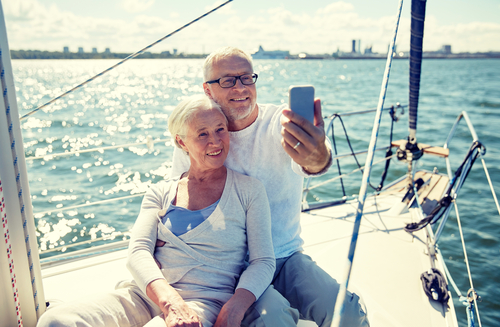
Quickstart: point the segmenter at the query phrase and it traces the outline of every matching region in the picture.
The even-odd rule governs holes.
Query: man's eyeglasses
[[[252,85],[256,83],[258,76],[258,75],[254,73],[252,74],[248,74],[237,76],[228,76],[220,78],[216,80],[207,81],[206,83],[210,84],[217,83],[223,88],[230,88],[235,86],[236,85],[236,81],[239,79],[243,85]]]

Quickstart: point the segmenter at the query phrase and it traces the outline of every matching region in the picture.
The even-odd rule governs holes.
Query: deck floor
[[[428,326],[456,326],[454,308],[446,308],[433,301],[429,301],[423,290],[419,275],[430,269],[431,265],[424,239],[426,234],[422,231],[414,237],[403,230],[405,224],[414,220],[409,212],[399,215],[392,215],[391,208],[394,203],[401,201],[401,197],[394,194],[369,198],[366,202],[352,268],[349,288],[363,298],[367,309],[371,326],[397,327]],[[339,206],[316,210],[311,214],[304,213],[302,217],[302,236],[305,242],[305,250],[323,269],[340,282],[347,265],[347,255],[354,225],[357,201]]]

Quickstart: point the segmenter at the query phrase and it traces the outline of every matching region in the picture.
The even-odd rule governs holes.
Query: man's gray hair
[[[220,106],[204,94],[200,94],[189,97],[178,104],[171,114],[168,120],[168,129],[170,132],[172,137],[175,141],[176,146],[182,149],[182,148],[176,139],[177,134],[181,139],[187,136],[187,132],[188,126],[192,120],[195,113],[201,110],[205,110],[216,109],[223,115],[227,124],[227,119],[220,107]]]
[[[231,56],[238,56],[244,58],[248,61],[251,66],[253,71],[253,66],[252,59],[251,55],[244,51],[238,48],[234,47],[227,46],[227,47],[220,48],[210,54],[205,60],[203,66],[204,81],[208,81],[208,80],[213,78],[211,75],[214,64],[215,66],[219,61]]]

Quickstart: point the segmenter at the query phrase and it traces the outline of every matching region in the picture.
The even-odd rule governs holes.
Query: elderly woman
[[[113,293],[89,301],[72,304],[63,304],[49,310],[42,316],[38,326],[166,326],[239,326],[249,308],[264,292],[271,282],[275,267],[270,228],[270,212],[265,189],[259,181],[226,168],[224,163],[229,150],[229,137],[226,118],[219,107],[204,95],[189,98],[178,105],[169,118],[169,130],[177,145],[189,155],[191,163],[188,171],[152,186],[144,198],[139,215],[132,231],[127,265],[135,280],[131,283],[121,283]],[[251,310],[244,320],[246,325],[258,325],[258,321],[253,321]]]
[[[140,288],[160,307],[168,326],[180,322],[191,323],[202,322],[204,327],[211,326],[216,320],[223,325],[228,318],[236,320],[228,326],[239,325],[247,309],[264,291],[270,283],[274,270],[274,258],[270,233],[270,216],[265,189],[257,180],[228,169],[223,165],[229,150],[229,136],[226,119],[220,108],[205,95],[184,100],[169,117],[169,130],[177,145],[189,155],[191,165],[188,171],[167,181],[156,184],[144,198],[140,214],[134,227],[129,252],[128,266]],[[164,269],[160,272],[151,256],[157,239],[165,242],[164,246],[156,248],[154,255]],[[244,261],[248,250],[250,264],[244,271]]]

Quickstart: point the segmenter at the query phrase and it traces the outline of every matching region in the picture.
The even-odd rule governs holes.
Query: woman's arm
[[[163,206],[164,193],[168,190],[167,183],[153,185],[146,194],[142,202],[140,212],[132,230],[131,240],[129,244],[127,266],[134,279],[142,291],[146,293],[146,286],[153,281],[157,279],[164,279],[163,274],[156,264],[153,257],[157,237],[158,217],[157,219],[158,212]]]
[[[155,262],[154,257],[154,251],[157,239],[158,217],[157,219],[158,212],[163,206],[163,201],[169,184],[159,186],[158,184],[151,188],[145,196],[142,203],[140,212],[133,229],[129,247],[127,266],[139,287],[143,290],[152,301],[158,305],[162,312],[167,326],[173,326],[198,327],[202,325],[199,319],[195,312],[189,308],[177,291],[166,281],[160,269]]]

